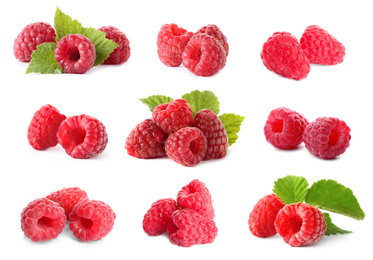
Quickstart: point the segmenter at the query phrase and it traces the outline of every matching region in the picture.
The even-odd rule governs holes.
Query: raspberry
[[[128,154],[134,157],[145,159],[162,157],[165,155],[164,142],[166,140],[166,136],[157,126],[152,119],[147,119],[137,125],[131,132],[127,138],[125,143],[125,147]]]
[[[55,59],[64,70],[67,73],[82,74],[90,70],[94,63],[96,58],[96,51],[94,46],[92,42],[86,37],[82,35],[78,34],[68,34],[60,39],[57,44],[54,55]]]
[[[172,243],[185,247],[189,247],[193,245],[200,244],[212,243],[217,235],[217,228],[215,222],[211,219],[205,218],[193,210],[191,209],[184,209],[180,210],[176,210],[172,215],[172,224],[168,227],[167,231],[170,239]]]
[[[250,214],[248,224],[249,222],[249,228],[252,234],[258,237],[267,237],[272,236],[276,234],[276,232],[274,224],[277,214],[281,208],[283,208],[285,205],[278,196],[274,194],[269,194],[271,195],[267,195],[260,199],[254,207]]]
[[[84,242],[89,241],[93,241],[98,240],[104,237],[113,229],[114,221],[116,216],[111,207],[102,201],[85,199],[76,205],[73,209],[70,215],[70,219],[69,228],[73,232],[74,236]]]
[[[305,129],[308,124],[308,120],[302,115],[297,112],[287,108],[281,107],[271,111],[266,122],[264,129],[264,133],[267,141],[275,147],[283,150],[294,149],[302,142],[303,138],[303,134]]]
[[[303,203],[299,202],[299,203],[287,205],[282,208],[278,213],[275,222],[275,226],[276,230],[283,238],[285,242],[294,247],[307,246],[315,243],[321,239],[324,235],[326,230],[326,223],[322,212],[318,209],[310,205]]]
[[[166,24],[162,26],[158,34],[157,39],[157,50],[159,58],[161,62],[168,66],[175,67],[179,66],[182,62],[182,54],[187,44],[194,34],[182,28],[177,25],[172,23],[173,24]]]
[[[184,166],[193,166],[201,162],[206,155],[207,147],[207,140],[202,131],[197,128],[193,127],[187,127],[179,130],[173,134],[168,137],[165,143],[165,149],[167,154],[171,159],[180,164]]]
[[[226,130],[219,117],[212,111],[207,109],[203,109],[196,113],[193,126],[201,130],[207,139],[207,149],[206,154],[204,160],[217,159],[225,157],[229,146],[227,134]]]
[[[192,125],[193,121],[193,113],[191,107],[186,100],[182,99],[177,99],[165,104],[161,104],[155,107],[152,114],[152,117],[157,126],[166,134],[170,134],[182,128],[187,127]]]
[[[313,122],[309,124],[305,130],[303,140],[307,149],[314,155],[324,159],[332,159],[344,153],[349,146],[349,142],[351,138],[350,129],[345,122],[337,118],[331,117],[320,117]]]
[[[63,230],[65,226],[66,217],[63,208],[56,203],[46,198],[40,198],[42,199],[37,199],[29,203],[23,210],[21,214],[21,227],[25,235],[33,241],[36,242],[43,241],[47,241],[56,238]]]
[[[14,54],[17,59],[22,62],[28,62],[32,60],[31,54],[37,47],[39,45],[46,42],[56,42],[55,40],[56,36],[54,28],[50,24],[42,22],[35,22],[37,23],[32,23],[24,27],[24,28],[18,35],[14,42],[13,49]]]
[[[183,64],[189,71],[198,76],[211,76],[217,73],[221,69],[225,66],[226,60],[226,54],[224,49],[220,42],[213,37],[209,35],[205,34],[198,34],[194,35],[187,45],[182,55]]]
[[[72,187],[74,188],[64,188],[58,191],[54,192],[47,196],[45,197],[59,204],[64,210],[66,217],[66,218],[69,222],[69,216],[71,212],[75,205],[84,199],[87,199],[88,197],[87,193],[83,190],[77,187]]]
[[[161,234],[166,231],[168,227],[172,222],[171,216],[174,211],[178,208],[174,199],[169,198],[167,199],[162,199],[157,201],[152,204],[150,209],[146,213],[143,220],[143,228],[146,233],[150,236],[156,236]]]
[[[106,38],[112,40],[119,45],[109,56],[110,57],[106,58],[103,64],[119,64],[124,63],[129,59],[130,55],[130,50],[129,41],[124,33],[120,31],[120,30],[113,26],[104,26],[98,29],[99,30],[106,33]]]
[[[223,47],[227,57],[229,53],[229,46],[227,40],[227,38],[219,28],[219,27],[213,24],[209,24],[209,25],[203,27],[194,34],[203,33],[210,35],[219,41]]]
[[[62,121],[66,119],[65,115],[59,113],[59,111],[54,107],[48,104],[43,106],[37,111],[35,113],[32,119],[28,128],[27,138],[30,144],[34,149],[39,150],[44,150],[50,147],[56,146],[58,142],[56,134],[60,125]]]
[[[310,71],[310,63],[303,51],[298,41],[294,36],[287,32],[276,32],[264,43],[261,54],[261,58],[265,66],[268,70],[273,71],[278,74],[284,77],[290,78],[296,80],[300,80],[307,77],[307,76]]]
[[[311,64],[312,63],[326,65],[335,65],[339,63],[342,63],[345,55],[345,48],[341,42],[327,32],[327,31],[316,25],[312,25],[307,27],[300,40],[300,45]]]
[[[88,115],[81,114],[83,115],[74,116],[66,118],[61,124],[58,131],[57,136],[59,144],[65,149],[66,153],[74,158],[81,159],[86,159],[94,157],[99,154],[103,152],[108,142],[108,138],[105,127],[102,122]]]

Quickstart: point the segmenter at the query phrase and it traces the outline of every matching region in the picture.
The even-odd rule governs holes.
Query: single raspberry
[[[286,205],[282,201],[278,196],[274,194],[269,194],[271,195],[267,195],[260,199],[254,207],[250,214],[248,224],[249,222],[249,228],[252,234],[258,237],[267,237],[272,236],[276,234],[276,232],[274,224],[277,214],[281,208],[282,208]]]
[[[168,66],[175,67],[179,66],[182,62],[182,54],[187,44],[194,34],[182,28],[177,25],[172,23],[173,24],[166,24],[162,26],[158,34],[157,39],[157,50],[159,58],[161,62]]]
[[[290,78],[296,80],[300,80],[307,77],[307,76],[310,71],[310,63],[303,51],[298,41],[294,36],[287,32],[276,32],[264,43],[261,54],[261,58],[264,64],[267,69],[276,73],[284,77]]]
[[[155,107],[152,113],[153,120],[158,127],[166,134],[170,134],[182,128],[187,127],[192,125],[193,121],[193,113],[191,107],[186,100],[182,99],[176,99],[168,103],[161,104]]]
[[[68,34],[60,39],[57,44],[54,55],[55,59],[64,70],[67,73],[82,74],[90,70],[94,63],[96,58],[96,51],[94,46],[92,42],[85,36],[78,34]]]
[[[281,107],[271,111],[264,127],[264,133],[267,141],[275,147],[283,150],[294,149],[300,144],[302,143],[304,131],[309,123],[307,119],[302,115],[297,112],[287,108]]]
[[[64,210],[66,217],[66,218],[69,222],[69,216],[71,212],[75,205],[84,199],[87,199],[88,197],[87,193],[83,190],[77,187],[72,187],[74,188],[64,188],[58,191],[54,192],[47,196],[45,197],[59,204]]]
[[[223,47],[227,57],[229,53],[229,46],[227,40],[227,38],[219,28],[219,27],[213,24],[209,24],[209,25],[203,27],[194,34],[203,33],[210,35],[219,41]]]
[[[74,116],[66,118],[61,124],[58,131],[57,136],[59,144],[65,149],[66,153],[74,158],[81,159],[86,159],[94,157],[99,154],[103,152],[108,142],[108,136],[105,127],[102,122],[88,115],[82,114],[83,115]]]
[[[166,232],[168,227],[172,222],[171,216],[174,211],[178,209],[175,199],[167,198],[169,199],[161,199],[153,203],[150,208],[144,216],[143,223],[143,228],[146,233],[150,236],[156,236]]]
[[[218,231],[215,222],[211,219],[205,218],[193,210],[191,209],[183,209],[181,210],[176,210],[172,215],[172,222],[169,226],[167,230],[171,242],[180,246],[187,247],[198,244],[203,244],[212,243],[216,237]]]
[[[224,126],[221,121],[219,117],[212,111],[208,109],[203,109],[195,114],[193,126],[201,130],[207,139],[207,149],[206,154],[204,160],[217,159],[225,157],[229,146],[227,133]]]
[[[202,131],[197,128],[193,127],[187,127],[179,130],[168,137],[165,143],[165,149],[167,154],[171,159],[180,164],[184,166],[193,166],[201,162],[206,155],[207,147],[207,140]]]
[[[349,142],[351,138],[349,126],[343,121],[333,117],[321,117],[310,123],[305,130],[303,140],[307,149],[314,155],[324,159],[332,159],[344,153],[349,146]]]
[[[29,203],[23,210],[21,214],[21,227],[25,235],[33,241],[36,242],[43,241],[47,241],[56,238],[63,230],[65,226],[66,217],[63,208],[56,203],[46,198],[40,198],[42,199],[37,199]]]
[[[307,27],[300,40],[300,44],[303,51],[307,57],[310,63],[326,65],[335,65],[339,63],[342,63],[345,56],[345,48],[342,43],[337,40],[334,36],[330,35],[327,31],[316,25],[312,25]]]
[[[129,45],[130,43],[125,34],[115,27],[113,26],[104,26],[98,29],[99,30],[106,33],[106,38],[112,40],[119,45],[109,56],[110,57],[106,58],[103,64],[120,64],[124,63],[129,59],[130,55],[130,47]]]
[[[84,242],[89,241],[93,241],[98,240],[106,236],[113,228],[114,222],[116,218],[116,215],[110,206],[103,202],[102,201],[85,199],[78,203],[73,209],[70,215],[70,219],[69,228],[77,238]]]
[[[182,55],[183,64],[189,71],[198,76],[211,76],[217,73],[221,69],[225,66],[226,60],[226,54],[224,48],[217,39],[211,36],[206,34],[198,34],[193,36],[191,40],[188,43]]]
[[[146,119],[137,125],[131,132],[127,138],[125,143],[125,147],[128,154],[134,157],[145,159],[162,157],[166,155],[164,147],[164,143],[166,139],[166,135],[158,128],[154,121],[150,119]]]
[[[17,59],[22,62],[28,62],[32,60],[31,54],[37,47],[39,45],[46,42],[56,42],[55,38],[56,38],[55,30],[50,24],[42,22],[35,22],[37,23],[32,23],[24,27],[24,28],[18,35],[14,42],[13,49],[14,54]]]
[[[294,247],[307,246],[315,243],[321,239],[324,235],[326,230],[326,223],[322,212],[318,209],[310,205],[304,203],[298,202],[300,203],[291,204],[284,206],[278,213],[275,222],[275,226],[276,230],[283,238],[285,242]]]

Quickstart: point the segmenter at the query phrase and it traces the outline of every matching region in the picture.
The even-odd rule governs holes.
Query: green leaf
[[[147,98],[139,99],[143,103],[148,106],[151,112],[153,112],[154,108],[159,105],[161,104],[168,103],[174,99],[172,98],[167,96],[161,95],[152,95]]]
[[[309,184],[307,180],[303,177],[291,175],[287,175],[287,176],[283,178],[279,178],[274,184],[273,192],[286,204],[296,203],[299,202],[303,202],[307,193],[308,188]]]
[[[319,208],[344,215],[348,216],[355,219],[360,220],[364,219],[365,215],[351,189],[348,188],[340,184],[333,180],[321,180],[314,183],[306,195],[305,202]]]
[[[224,114],[219,116],[219,117],[223,124],[226,130],[228,137],[228,142],[230,147],[233,143],[235,143],[238,138],[238,136],[237,134],[239,133],[241,124],[245,118],[245,117],[239,115],[231,114],[225,114],[227,113]]]
[[[197,90],[196,90],[189,93],[187,93],[182,96],[183,100],[184,99],[189,103],[191,107],[193,112],[193,116],[199,111],[203,109],[209,109],[215,113],[215,114],[219,114],[220,110],[220,104],[217,98],[213,92],[209,91],[206,90],[201,92]]]
[[[329,236],[330,235],[345,234],[352,233],[352,231],[345,230],[338,227],[333,223],[330,217],[329,213],[323,213],[325,221],[326,221],[327,228],[326,229],[325,235]]]
[[[79,21],[75,20],[71,20],[73,19],[69,16],[65,14],[57,7],[55,14],[54,21],[54,26],[56,33],[56,41],[58,41],[63,37],[69,34],[80,34],[82,33],[84,28],[83,27]]]
[[[47,42],[37,46],[37,49],[33,51],[32,56],[31,54],[32,59],[29,64],[26,71],[26,74],[33,73],[49,74],[53,74],[62,73],[63,69],[59,66],[58,62],[54,59],[54,51],[56,47],[56,43],[51,42]]]

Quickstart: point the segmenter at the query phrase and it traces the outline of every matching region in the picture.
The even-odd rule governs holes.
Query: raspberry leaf
[[[238,135],[237,135],[240,130],[241,123],[242,123],[245,118],[245,117],[239,115],[231,114],[225,114],[227,113],[220,115],[219,117],[225,128],[228,136],[228,142],[230,147],[233,143],[235,143],[238,138]]]
[[[220,110],[220,104],[217,98],[213,92],[209,91],[206,90],[201,92],[197,90],[196,90],[189,93],[187,93],[182,96],[183,100],[184,99],[189,103],[191,107],[193,112],[193,116],[199,111],[203,109],[209,109],[215,113],[215,114],[219,114]]]
[[[303,177],[291,175],[287,176],[283,178],[279,178],[276,182],[275,180],[273,191],[285,204],[297,203],[298,202],[303,202],[307,193],[308,188],[309,184],[307,180]]]
[[[56,47],[56,43],[51,42],[47,42],[37,46],[37,49],[33,51],[32,56],[31,54],[32,59],[29,64],[26,71],[26,74],[33,73],[49,74],[53,74],[62,73],[63,69],[59,66],[58,62],[54,59],[54,51]]]
[[[63,37],[69,34],[80,34],[82,33],[84,28],[83,27],[80,22],[76,20],[71,20],[73,19],[69,16],[65,14],[57,7],[55,14],[54,21],[54,26],[56,33],[56,41],[58,41]]]
[[[330,236],[330,235],[345,234],[352,233],[352,231],[345,230],[338,227],[333,223],[330,217],[329,213],[323,213],[325,221],[326,221],[327,228],[326,229],[325,235]]]
[[[157,106],[161,104],[168,103],[173,100],[173,98],[163,95],[152,95],[147,98],[139,99],[142,103],[148,106],[151,112],[153,112],[154,108]]]

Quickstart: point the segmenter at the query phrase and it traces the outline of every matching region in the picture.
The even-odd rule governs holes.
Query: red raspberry
[[[300,144],[302,143],[304,130],[309,123],[307,119],[302,115],[297,112],[287,108],[281,107],[271,111],[266,122],[264,129],[264,133],[267,141],[275,147],[283,150],[294,149]]]
[[[110,206],[105,203],[101,201],[95,200],[90,200],[86,199],[77,204],[73,209],[70,215],[70,219],[69,228],[77,238],[84,242],[89,241],[93,241],[98,240],[106,236],[113,228],[114,223],[116,216]]]
[[[283,208],[285,205],[278,196],[274,194],[269,194],[271,195],[267,195],[260,199],[254,207],[250,214],[248,224],[249,222],[249,228],[252,234],[258,237],[267,237],[272,236],[276,234],[276,232],[274,224],[277,214],[281,208]]]
[[[294,36],[287,32],[276,32],[264,43],[261,55],[262,61],[267,69],[276,73],[284,77],[291,78],[291,79],[300,80],[307,77],[307,76],[310,71],[310,63],[303,51],[298,41]]]
[[[21,227],[25,235],[33,241],[36,242],[43,241],[47,241],[56,238],[63,230],[65,226],[66,217],[63,208],[56,203],[46,198],[40,198],[42,199],[37,199],[29,203],[23,210],[21,216]]]
[[[129,59],[130,55],[130,50],[129,41],[124,33],[120,31],[120,30],[113,26],[104,26],[98,29],[99,30],[106,33],[106,38],[112,40],[119,45],[109,56],[110,57],[106,58],[103,64],[120,64],[124,63]]]
[[[66,153],[74,158],[81,159],[86,159],[94,157],[99,154],[103,152],[108,142],[108,136],[105,127],[102,122],[88,115],[81,114],[83,115],[74,116],[66,118],[61,124],[58,131],[57,136],[59,144],[65,149]]]
[[[151,207],[144,216],[143,223],[143,228],[146,233],[150,236],[156,236],[161,234],[167,231],[168,226],[172,223],[171,214],[178,208],[174,199],[169,198],[167,199],[162,199],[155,202],[151,205]]]
[[[186,100],[182,99],[177,99],[165,104],[161,104],[155,107],[152,114],[152,117],[155,123],[164,133],[169,134],[173,133],[182,128],[187,127],[192,125],[193,121],[193,113],[191,107]]]
[[[42,22],[38,22],[36,23],[32,23],[24,27],[24,28],[18,35],[14,42],[13,49],[14,54],[17,59],[22,62],[28,62],[32,59],[31,55],[33,51],[37,48],[37,46],[45,42],[56,42],[55,40],[56,36],[54,28],[50,24]]]
[[[180,164],[184,166],[193,166],[201,162],[206,155],[207,147],[207,140],[202,131],[197,128],[193,127],[187,127],[179,130],[168,137],[165,143],[165,149],[167,154],[171,159]]]
[[[321,239],[324,235],[326,230],[326,223],[322,212],[318,209],[310,205],[303,203],[299,202],[299,203],[287,205],[282,208],[278,213],[275,222],[275,226],[276,230],[283,238],[285,242],[294,247],[307,246],[315,243]]]
[[[351,138],[350,129],[345,122],[337,118],[331,117],[320,117],[313,122],[309,124],[305,130],[303,140],[307,149],[314,155],[324,159],[331,159],[344,153],[349,146],[349,142]]]
[[[165,156],[164,141],[166,140],[166,136],[157,126],[152,119],[147,119],[137,125],[131,132],[127,138],[125,143],[125,147],[128,154],[134,157],[145,159],[162,157]]]
[[[221,69],[225,66],[226,60],[226,54],[224,48],[217,39],[211,36],[206,34],[198,34],[194,35],[187,45],[182,55],[183,64],[189,71],[198,76],[211,76],[217,73]]]
[[[300,40],[300,44],[305,54],[310,62],[311,63],[326,65],[335,65],[342,62],[344,58],[345,54],[345,48],[341,42],[327,32],[327,31],[316,25],[312,25],[307,27]]]
[[[209,25],[203,27],[194,34],[203,33],[210,35],[219,41],[223,47],[227,57],[229,53],[229,46],[227,40],[227,38],[219,28],[219,27],[213,24],[209,24]]]
[[[187,44],[192,37],[193,33],[186,30],[172,23],[173,24],[166,24],[162,26],[158,34],[157,39],[157,50],[159,58],[164,64],[168,66],[175,67],[179,66],[182,62],[182,54]]]
[[[67,73],[82,74],[90,70],[94,63],[96,58],[96,51],[94,46],[92,42],[86,37],[82,35],[78,34],[70,34],[61,38],[58,42],[55,51],[54,55],[55,59],[64,70]]]
[[[204,160],[217,159],[225,157],[229,146],[227,133],[224,126],[221,121],[219,117],[212,111],[208,109],[203,109],[196,113],[193,126],[201,130],[206,137],[208,142],[206,154]]]
[[[87,193],[83,190],[77,187],[72,187],[74,188],[64,188],[58,191],[54,192],[47,196],[45,197],[57,203],[63,208],[65,212],[66,218],[69,222],[69,216],[74,206],[84,199],[87,199],[88,197]]]

